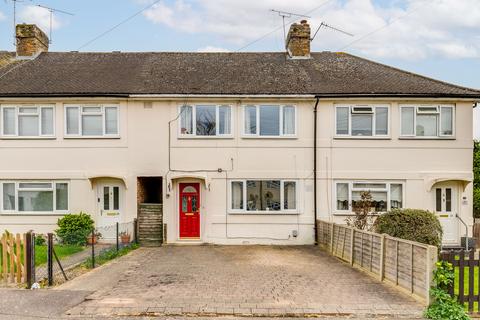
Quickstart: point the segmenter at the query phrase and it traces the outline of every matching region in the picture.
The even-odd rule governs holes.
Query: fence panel
[[[6,284],[21,284],[26,282],[26,271],[24,262],[25,260],[25,235],[8,233],[7,231],[1,236],[0,247],[1,252],[0,257],[1,261],[0,266],[0,279]]]
[[[387,281],[400,289],[413,295],[428,304],[430,299],[429,292],[433,272],[437,258],[437,251],[436,247],[415,242],[357,229],[346,226],[319,220],[317,224],[318,228],[318,244],[333,255],[349,263],[353,266],[363,270],[375,276],[381,281]]]

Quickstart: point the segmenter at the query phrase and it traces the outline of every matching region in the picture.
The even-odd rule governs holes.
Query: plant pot
[[[91,235],[87,237],[87,244],[89,245],[96,244],[97,242],[97,236],[93,236],[93,238]]]
[[[131,236],[129,235],[122,235],[121,237],[120,235],[121,242],[122,244],[126,244],[130,243]]]

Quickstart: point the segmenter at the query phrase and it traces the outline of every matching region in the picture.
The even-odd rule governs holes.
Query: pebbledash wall
[[[137,216],[137,176],[163,176],[163,199],[164,221],[167,225],[167,243],[190,242],[179,238],[178,182],[201,182],[201,240],[195,242],[227,244],[314,244],[313,175],[313,118],[314,98],[296,99],[280,97],[265,99],[239,97],[222,100],[218,99],[123,100],[65,99],[48,99],[0,100],[0,104],[55,104],[55,139],[0,139],[0,180],[60,180],[69,182],[69,212],[86,212],[91,214],[98,223],[108,224],[105,217],[100,217],[96,189],[103,182],[115,182],[121,187],[120,222],[130,222]],[[350,214],[336,209],[336,182],[362,181],[395,183],[403,185],[403,207],[435,210],[435,187],[447,182],[458,189],[454,201],[459,215],[471,229],[472,222],[472,101],[426,99],[418,100],[404,100],[395,98],[378,100],[320,100],[318,107],[317,193],[318,199],[318,218],[343,223]],[[281,179],[297,181],[297,208],[295,212],[281,212],[257,214],[232,212],[229,208],[231,201],[229,191],[231,179]],[[100,139],[66,138],[64,132],[64,103],[97,104],[119,104],[119,138]],[[400,139],[400,123],[399,104],[454,104],[454,139]],[[378,139],[335,137],[335,104],[380,104],[389,106],[389,135]],[[191,105],[202,104],[231,105],[233,115],[232,136],[223,138],[185,138],[179,136],[178,119],[179,106],[185,103]],[[296,105],[296,136],[287,138],[253,138],[243,136],[243,106],[252,104]],[[30,229],[44,233],[55,229],[57,220],[62,214],[9,213],[0,212],[0,231],[23,232]],[[454,222],[458,240],[466,232],[460,223]],[[169,144],[169,123],[171,119],[170,140]]]

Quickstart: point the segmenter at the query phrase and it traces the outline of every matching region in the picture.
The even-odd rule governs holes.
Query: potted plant
[[[102,236],[100,232],[96,231],[92,234],[91,232],[88,236],[87,239],[87,244],[89,245],[96,244],[101,237]]]
[[[120,232],[119,234],[121,241],[122,244],[126,244],[130,243],[131,237],[131,236],[128,232],[124,231]]]

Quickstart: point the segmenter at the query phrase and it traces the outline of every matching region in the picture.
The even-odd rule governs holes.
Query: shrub
[[[86,245],[87,236],[91,233],[91,231],[94,226],[94,222],[90,216],[91,215],[82,212],[78,214],[69,214],[65,216],[58,220],[57,224],[59,228],[55,231],[57,236],[63,244],[78,245]]]
[[[442,229],[439,221],[435,214],[426,210],[414,209],[393,209],[377,218],[374,224],[375,231],[379,233],[385,233],[391,236],[414,241],[439,247],[441,245],[442,233]]]
[[[35,245],[39,246],[43,246],[46,245],[46,240],[44,235],[40,234],[36,234],[35,237]]]

